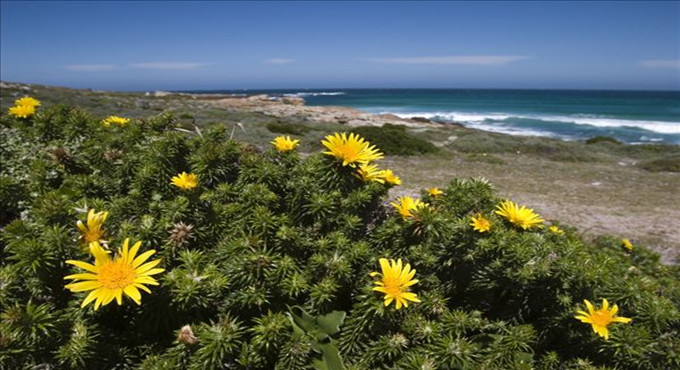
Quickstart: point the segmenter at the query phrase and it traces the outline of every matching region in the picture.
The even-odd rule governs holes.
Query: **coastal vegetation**
[[[46,367],[68,368],[217,369],[223,368],[416,369],[531,369],[651,369],[680,367],[680,283],[678,266],[661,264],[659,256],[634,239],[606,236],[584,238],[579,229],[546,217],[531,204],[499,196],[493,184],[482,178],[420,179],[428,184],[407,195],[395,196],[401,187],[412,186],[397,161],[369,136],[337,123],[319,124],[303,135],[279,136],[267,129],[273,118],[261,113],[229,111],[223,121],[196,125],[163,109],[147,116],[128,114],[125,107],[100,111],[49,102],[39,96],[33,111],[4,108],[1,118],[0,221],[0,365],[6,369]],[[446,159],[451,153],[504,155],[523,150],[533,155],[548,156],[550,141],[487,135],[493,144],[473,151],[482,141],[476,132],[457,128],[444,143],[436,133],[389,126],[405,140],[439,142],[440,151],[423,155]],[[609,163],[619,150],[610,147],[590,157],[552,156],[545,163]],[[656,149],[634,148],[629,155],[652,160]],[[183,107],[184,96],[174,101],[165,98],[150,105]],[[553,150],[560,153],[571,145],[588,146],[584,143],[567,143]],[[195,110],[192,121],[211,113]],[[505,166],[474,161],[472,165]]]
[[[432,153],[438,152],[438,148],[428,141],[415,135],[411,134],[407,131],[405,126],[401,125],[386,124],[380,127],[372,126],[364,126],[353,128],[352,131],[366,137],[370,142],[374,143],[382,149],[386,154],[393,155],[400,155],[405,156]]]
[[[421,188],[444,186],[454,177],[485,177],[494,184],[502,196],[515,198],[534,205],[548,219],[556,219],[578,227],[586,238],[591,239],[603,234],[628,237],[661,253],[664,263],[673,263],[680,252],[680,229],[665,227],[667,220],[680,219],[680,210],[667,205],[680,203],[679,180],[673,166],[673,158],[680,154],[680,146],[654,144],[632,145],[604,142],[587,144],[582,141],[565,141],[548,138],[513,136],[470,129],[457,125],[434,124],[425,119],[401,120],[394,116],[382,118],[374,115],[364,115],[352,110],[282,104],[268,99],[252,101],[244,96],[182,94],[162,92],[137,93],[84,90],[4,82],[0,86],[0,108],[6,113],[17,98],[28,95],[38,97],[44,106],[64,105],[81,107],[101,120],[115,114],[134,119],[142,119],[160,114],[171,114],[179,128],[193,132],[214,126],[225,126],[231,138],[259,146],[268,146],[273,137],[282,134],[300,140],[299,152],[306,153],[318,150],[318,143],[326,135],[336,132],[350,131],[362,126],[391,124],[401,126],[411,140],[420,139],[431,143],[439,149],[436,153],[405,156],[391,154],[384,160],[403,181],[402,185],[389,191],[392,196],[416,196]],[[654,172],[647,170],[646,163],[671,158]],[[298,133],[285,133],[288,126]]]

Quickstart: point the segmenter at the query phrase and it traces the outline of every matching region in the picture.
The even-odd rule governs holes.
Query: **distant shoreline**
[[[552,90],[426,89],[303,89],[275,90],[239,90],[191,91],[197,96],[213,96],[224,94],[237,96],[268,95],[274,99],[286,97],[299,97],[305,99],[307,106],[323,107],[336,106],[356,109],[365,113],[396,116],[406,120],[414,118],[421,122],[431,122],[461,124],[469,128],[517,136],[545,137],[573,141],[584,140],[599,136],[608,136],[630,144],[649,144],[659,142],[676,145],[680,144],[680,113],[673,107],[680,106],[680,92],[580,91]]]
[[[277,117],[285,117],[304,116],[311,120],[327,122],[336,122],[350,126],[381,126],[387,123],[400,124],[411,127],[438,125],[449,125],[520,137],[542,137],[567,141],[582,141],[595,137],[606,136],[619,140],[612,135],[602,134],[595,134],[584,137],[562,137],[557,135],[535,134],[526,130],[511,130],[485,125],[485,116],[471,117],[478,121],[471,123],[465,120],[439,116],[430,112],[404,113],[392,112],[379,113],[344,105],[328,105],[308,104],[310,100],[321,100],[349,94],[358,91],[373,91],[369,89],[339,89],[245,90],[200,90],[166,91],[161,90],[130,93],[118,91],[102,91],[86,89],[72,89],[76,91],[111,94],[126,94],[163,98],[170,96],[187,97],[205,102],[219,108],[236,108],[254,111]],[[653,139],[642,142],[626,142],[633,145],[652,145],[659,144],[680,146],[680,140],[675,142]],[[562,91],[577,92],[582,90],[540,90],[518,89],[469,89],[477,91]],[[0,88],[16,86],[34,86],[38,88],[43,86],[8,82],[0,82]],[[429,91],[463,91],[468,89],[433,89],[419,89]],[[402,88],[404,89],[380,89],[388,91],[413,91],[418,89]],[[609,92],[622,93],[627,92],[622,90],[600,90]],[[661,93],[675,96],[675,92],[664,91]],[[65,87],[48,87],[58,89],[70,89]],[[644,94],[652,94],[652,91],[643,91]],[[680,100],[680,90],[676,94]],[[587,90],[592,93],[597,90]],[[677,122],[667,122],[672,125]]]

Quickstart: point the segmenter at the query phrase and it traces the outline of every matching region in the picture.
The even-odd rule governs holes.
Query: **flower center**
[[[101,240],[101,239],[103,235],[103,231],[100,229],[90,229],[85,233],[84,237],[86,241],[88,243]]]
[[[98,280],[103,287],[110,289],[122,289],[132,284],[136,276],[135,271],[131,265],[122,261],[114,261],[104,264],[100,269],[98,275]]]
[[[384,287],[388,295],[393,296],[395,297],[400,295],[403,291],[402,290],[400,281],[398,278],[388,277],[384,277],[383,279]]]
[[[341,158],[350,162],[354,161],[356,159],[358,152],[354,147],[347,145],[345,145],[340,147],[338,151]]]
[[[611,314],[610,316],[608,312],[604,312],[601,310],[597,311],[596,311],[591,315],[591,319],[594,324],[600,326],[605,327],[611,323],[612,319]]]

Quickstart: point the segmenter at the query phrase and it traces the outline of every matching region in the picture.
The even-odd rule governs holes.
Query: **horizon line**
[[[533,87],[425,87],[421,86],[415,87],[373,87],[369,86],[361,87],[339,87],[335,86],[317,87],[269,87],[263,88],[259,87],[247,88],[227,88],[193,89],[189,88],[175,89],[149,88],[120,89],[85,87],[75,87],[64,85],[54,85],[39,83],[24,82],[0,80],[4,84],[16,84],[33,85],[49,87],[68,88],[76,90],[106,91],[111,92],[142,92],[163,91],[183,93],[194,92],[239,91],[249,91],[301,90],[305,91],[326,90],[430,90],[523,90],[546,91],[628,91],[633,92],[637,91],[654,92],[680,92],[680,88],[592,88],[579,88]]]

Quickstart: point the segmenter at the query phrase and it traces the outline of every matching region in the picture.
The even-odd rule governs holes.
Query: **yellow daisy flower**
[[[108,212],[97,212],[96,213],[94,209],[90,209],[87,216],[86,224],[79,220],[77,222],[77,227],[81,233],[80,239],[87,244],[94,242],[98,242],[102,241],[106,230],[102,230],[102,226],[108,216]]]
[[[557,226],[555,225],[551,225],[548,230],[552,233],[556,235],[563,235],[564,233],[564,231]]]
[[[388,169],[382,171],[382,176],[385,182],[389,185],[398,186],[396,185],[401,185],[402,182],[400,178],[394,174],[392,170]]]
[[[369,182],[373,181],[375,182],[384,183],[383,171],[378,168],[377,165],[361,164],[358,168],[355,176],[365,182]]]
[[[17,118],[27,118],[35,114],[35,108],[34,106],[26,105],[15,105],[17,106],[10,107],[9,110],[9,114]]]
[[[163,268],[155,268],[161,260],[146,262],[149,257],[154,254],[156,250],[150,250],[136,256],[142,242],[136,243],[128,250],[129,238],[124,241],[122,248],[113,259],[109,256],[108,252],[101,247],[97,241],[90,244],[90,251],[95,259],[94,265],[81,261],[71,260],[65,261],[89,272],[70,275],[63,278],[75,280],[64,287],[74,292],[91,291],[80,306],[84,307],[95,300],[94,310],[96,310],[102,305],[107,305],[115,298],[118,304],[122,304],[123,292],[137,304],[141,304],[141,295],[138,289],[143,290],[150,294],[150,290],[144,285],[159,285],[157,281],[151,276],[163,272]]]
[[[404,220],[410,218],[414,216],[412,212],[414,211],[429,206],[425,203],[424,203],[419,199],[415,199],[411,197],[407,196],[403,196],[398,198],[396,202],[391,203],[402,217]]]
[[[535,226],[541,227],[544,220],[531,209],[529,209],[524,206],[519,207],[517,204],[509,200],[507,200],[496,206],[499,209],[494,212],[502,216],[515,225],[525,230],[529,229]]]
[[[196,175],[191,173],[182,172],[176,176],[172,177],[171,184],[176,186],[183,190],[190,190],[196,188],[198,185],[198,179]]]
[[[436,198],[442,195],[443,193],[443,191],[436,187],[432,187],[427,190],[429,195],[435,198]]]
[[[326,136],[321,144],[328,149],[324,154],[330,155],[342,161],[343,166],[349,165],[354,166],[362,164],[366,164],[372,161],[382,158],[383,154],[375,147],[355,133],[345,134],[347,133],[334,133],[336,134]]]
[[[41,105],[40,101],[32,97],[25,97],[15,100],[15,106],[26,106],[37,107]]]
[[[281,152],[281,153],[293,150],[299,145],[300,140],[293,140],[288,136],[278,136],[270,143],[273,144],[277,151]]]
[[[606,327],[612,323],[628,323],[632,321],[632,319],[623,317],[614,317],[618,311],[618,306],[614,305],[610,310],[608,300],[603,299],[602,308],[598,310],[595,310],[592,304],[587,300],[583,300],[589,312],[581,311],[574,317],[584,323],[591,324],[593,330],[599,335],[607,340],[609,337],[609,329]]]
[[[417,270],[411,268],[409,263],[402,267],[402,262],[400,258],[396,262],[392,259],[388,260],[382,257],[379,261],[381,267],[382,273],[376,272],[370,272],[371,277],[380,276],[380,280],[374,282],[377,286],[371,289],[385,294],[384,299],[384,305],[387,306],[393,301],[395,301],[396,309],[400,309],[402,306],[407,307],[408,301],[415,302],[421,302],[415,293],[409,291],[409,287],[417,283],[418,279],[413,279]]]
[[[622,239],[622,246],[630,252],[632,252],[634,247],[632,243],[631,243],[629,239]]]
[[[108,127],[113,124],[120,125],[118,126],[123,126],[129,123],[130,119],[112,115],[102,121],[102,124],[107,127]]]
[[[491,222],[479,213],[474,217],[472,217],[470,225],[473,226],[474,231],[479,231],[480,233],[487,232],[490,230],[491,226]]]

